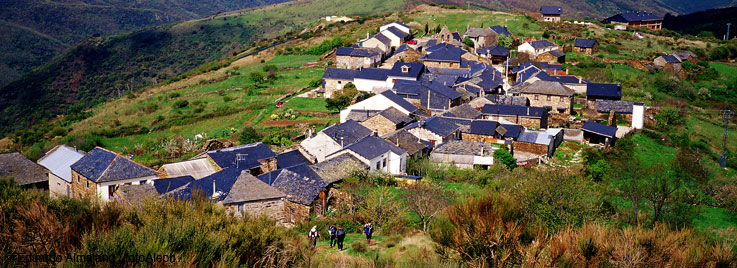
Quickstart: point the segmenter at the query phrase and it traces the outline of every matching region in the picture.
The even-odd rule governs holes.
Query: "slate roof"
[[[271,186],[275,188],[286,195],[287,200],[308,206],[315,200],[323,189],[329,185],[318,176],[312,174],[315,172],[306,165],[301,165],[291,168],[282,170],[274,181]]]
[[[14,152],[10,153],[6,153],[0,154],[0,177],[8,176],[12,176],[14,181],[20,185],[24,185],[48,181],[47,169],[40,165],[28,159],[18,152]]]
[[[462,69],[450,68],[438,68],[428,67],[427,69],[431,74],[440,75],[464,76],[469,74],[469,70],[461,68]]]
[[[690,57],[696,58],[697,56],[691,52],[689,51],[680,51],[682,52],[677,52],[670,54],[676,57],[682,61],[686,61]]]
[[[363,68],[359,70],[358,71],[355,76],[354,79],[362,79],[380,81],[385,81],[390,71],[389,69],[375,68]]]
[[[456,117],[468,119],[476,119],[480,117],[481,113],[466,103],[452,108],[448,111],[451,113]]]
[[[615,22],[622,22],[626,23],[631,22],[645,21],[658,20],[663,20],[663,18],[652,13],[644,12],[631,12],[627,13],[621,13],[608,18],[602,21],[606,23],[614,21]]]
[[[95,182],[104,182],[138,178],[158,175],[155,171],[114,152],[98,147],[96,147],[75,163],[70,168],[83,176]]]
[[[148,184],[130,185],[119,185],[115,193],[115,198],[126,203],[131,206],[141,206],[144,200],[148,198],[154,198],[157,196],[157,192],[153,185]]]
[[[586,122],[585,122],[581,129],[585,131],[612,138],[616,137],[617,127],[609,126],[590,121]]]
[[[276,169],[276,170],[265,173],[258,176],[257,178],[263,182],[269,185],[273,184],[273,182],[284,169]]]
[[[398,125],[400,124],[404,124],[412,122],[413,120],[412,118],[406,115],[397,109],[393,107],[390,107],[377,114],[385,118],[393,123]]]
[[[497,45],[497,46],[485,48],[480,48],[477,50],[477,54],[488,54],[492,56],[499,57],[504,57],[509,56],[509,49],[507,49],[499,45]]]
[[[505,138],[509,138],[518,139],[519,136],[522,130],[522,126],[514,124],[502,124],[496,128],[501,136]],[[500,127],[503,128],[502,133],[498,130],[501,130]]]
[[[662,55],[663,59],[668,63],[672,63],[670,64],[677,63],[681,63],[681,61],[676,57],[672,55]]]
[[[180,177],[168,178],[158,179],[153,181],[153,185],[158,194],[165,194],[176,189],[181,187],[195,180],[192,176],[182,176]]]
[[[456,82],[460,76],[456,75],[448,74],[442,74],[427,73],[423,74],[421,79],[425,81],[430,81],[448,86],[453,86]]]
[[[310,163],[310,161],[302,155],[302,153],[298,150],[287,151],[276,156],[277,162],[277,168],[286,168],[302,164]]]
[[[536,41],[531,41],[529,42],[531,46],[535,49],[540,49],[557,46],[555,44],[547,40],[538,40]]]
[[[390,27],[385,30],[396,36],[400,38],[404,38],[408,36],[409,34],[393,26]]]
[[[546,72],[539,69],[540,68],[534,67],[536,68],[528,68],[524,70],[517,73],[516,82],[511,86],[516,86],[524,84],[528,80],[532,78],[536,78],[543,81],[556,82],[557,80],[551,76]]]
[[[545,113],[545,109],[541,107],[519,106],[513,105],[486,104],[482,109],[482,113],[485,115],[495,115],[516,116],[536,118],[541,118]]]
[[[325,72],[322,77],[324,79],[328,79],[349,80],[354,80],[355,76],[358,74],[358,70],[349,69],[333,68],[327,68]]]
[[[161,169],[162,169],[166,172],[166,176],[170,177],[191,176],[198,179],[208,176],[216,172],[217,170],[207,158],[202,158],[198,159],[195,159],[184,161],[166,164],[162,165]]]
[[[395,23],[399,25],[403,26],[409,29],[411,29],[411,27],[399,21],[395,21],[392,23]]]
[[[406,129],[402,129],[389,133],[381,137],[393,144],[407,151],[408,155],[413,155],[429,147],[422,140],[405,130]]]
[[[486,135],[491,136],[495,134],[498,123],[496,121],[484,120],[475,120],[471,122],[470,129],[468,133],[482,135]]]
[[[382,54],[376,50],[378,49],[370,48],[362,48],[342,47],[338,47],[337,51],[336,52],[336,56],[340,56],[363,57],[371,57],[379,55],[380,54]]]
[[[528,106],[528,101],[527,97],[519,96],[497,95],[488,95],[484,97],[492,102],[490,103],[497,104],[509,105],[524,106]]]
[[[546,53],[549,53],[554,56],[560,58],[560,57],[564,57],[565,55],[565,53],[558,49],[556,49],[554,50],[549,51]]]
[[[512,34],[512,33],[508,31],[508,29],[499,25],[494,25],[496,26],[492,26],[489,28],[498,34],[501,34],[507,36],[513,35]]]
[[[396,94],[390,90],[386,90],[380,94],[409,112],[413,113],[420,109],[419,108],[400,97]]]
[[[348,115],[347,114],[346,120],[352,120],[358,122],[362,122],[372,117],[382,111],[378,110],[351,110]]]
[[[540,64],[540,68],[544,70],[553,71],[562,71],[562,65],[560,64],[552,64],[545,62],[541,62]]]
[[[493,155],[495,148],[488,143],[472,141],[456,140],[451,140],[439,145],[438,147],[433,150],[433,153],[447,154],[462,155],[467,155],[488,157]]]
[[[48,152],[41,158],[37,161],[39,165],[43,166],[49,171],[67,182],[72,183],[71,170],[70,166],[83,157],[84,153],[66,145],[58,145]]]
[[[347,146],[360,140],[372,134],[372,130],[371,130],[356,122],[352,120],[348,120],[341,124],[336,124],[322,130],[321,133],[323,133],[332,139],[339,145],[342,141],[343,146]]]
[[[286,195],[278,190],[261,181],[252,175],[244,171],[236,180],[232,186],[227,196],[223,200],[223,204],[228,204],[248,202],[277,199],[285,197]]]
[[[460,41],[462,40],[461,35],[457,32],[452,32],[451,34],[453,39],[458,40],[456,41]]]
[[[529,68],[533,68],[539,70],[540,70],[539,68],[535,66],[530,62],[527,62],[511,69],[510,72],[514,74],[516,74],[520,72]]]
[[[454,122],[444,117],[432,117],[422,122],[420,122],[419,126],[437,134],[442,137],[445,137],[453,133],[461,128],[461,127]]]
[[[390,151],[398,155],[401,155],[407,153],[407,151],[390,143],[383,139],[376,136],[370,136],[365,138],[360,141],[349,146],[346,149],[350,150],[363,157],[368,160],[371,160],[381,155]]]
[[[451,88],[440,83],[437,83],[422,81],[422,85],[427,88],[448,98],[449,99],[455,99],[459,98],[463,95],[462,94],[456,91]]]
[[[550,145],[553,138],[551,135],[544,131],[539,131],[529,130],[521,133],[520,134],[517,140],[518,141],[536,144],[546,145]]]
[[[229,166],[211,175],[198,180],[193,181],[175,190],[168,192],[168,195],[177,198],[186,200],[192,198],[195,191],[199,194],[201,194],[206,198],[213,200],[220,201],[224,199],[230,191],[233,185],[242,172],[243,170],[239,169],[234,166]],[[215,192],[220,193],[217,197],[212,196]],[[215,186],[213,189],[213,181]]]
[[[643,104],[631,101],[609,100],[596,100],[596,106],[597,112],[602,113],[608,113],[613,110],[615,113],[624,114],[632,114],[633,110],[633,105],[637,104],[641,105]]]
[[[326,183],[333,183],[341,180],[350,175],[354,170],[364,170],[369,168],[367,165],[351,154],[342,154],[311,166],[309,167]]]
[[[622,90],[620,84],[613,84],[591,83],[587,83],[587,98],[601,99],[605,99],[620,100],[622,96]]]
[[[558,6],[541,6],[540,9],[541,14],[546,15],[561,15],[562,13],[562,7]]]
[[[452,45],[448,44],[441,44],[434,47],[442,46],[440,48],[431,50],[428,47],[428,53],[419,58],[420,61],[428,61],[451,62],[461,62],[461,56],[466,52],[461,49]]]
[[[406,45],[408,44],[403,44],[399,46],[395,51],[392,56],[393,56],[405,51],[406,50],[410,48]]]
[[[487,36],[492,35],[497,33],[490,28],[477,28],[469,27],[464,34],[464,36],[474,37]]]
[[[579,39],[577,38],[574,43],[574,47],[587,48],[593,48],[597,41],[592,39]]]
[[[378,40],[382,43],[386,44],[390,44],[391,43],[391,39],[390,39],[382,34],[383,33],[378,33],[369,37],[369,39],[374,38]]]
[[[566,84],[580,84],[585,83],[583,80],[578,78],[579,77],[571,76],[552,76],[561,83]]]
[[[388,75],[392,77],[402,77],[418,79],[420,76],[424,70],[424,65],[420,63],[412,62],[413,63],[408,63],[396,62],[391,70]],[[402,73],[402,66],[408,66],[409,68],[407,73]]]
[[[526,83],[520,86],[513,87],[508,91],[511,93],[541,94],[545,95],[566,96],[573,96],[574,92],[564,86],[560,82],[556,82],[540,80],[533,83]]]
[[[207,152],[208,156],[221,168],[223,168],[236,165],[236,155],[241,154],[247,157],[246,163],[238,163],[238,167],[241,169],[248,169],[259,166],[258,160],[273,158],[277,155],[267,146],[260,142],[256,143],[242,145],[226,148],[220,150],[210,151]]]

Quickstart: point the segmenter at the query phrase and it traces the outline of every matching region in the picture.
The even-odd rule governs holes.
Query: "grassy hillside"
[[[244,50],[255,41],[274,38],[297,32],[319,21],[320,17],[328,15],[366,15],[399,10],[402,1],[342,1],[337,4],[326,0],[318,0],[279,5],[228,16],[196,20],[144,29],[121,35],[91,38],[73,47],[43,66],[0,90],[0,107],[4,107],[0,117],[0,133],[26,127],[31,123],[65,113],[72,107],[76,109],[88,107],[125,94],[172,78],[207,62],[212,62],[207,66],[203,66],[202,70],[220,67],[229,62],[227,58]]]
[[[726,24],[728,23],[732,23],[732,25],[737,25],[737,7],[729,7],[731,8],[714,9],[688,14],[678,16],[666,15],[663,22],[663,27],[679,32],[683,34],[700,35],[707,37],[714,37],[721,40],[726,34],[727,29]],[[733,29],[730,34],[730,39],[737,35],[737,33]],[[709,18],[708,20],[704,20],[704,18]]]
[[[0,8],[0,34],[3,40],[0,44],[0,69],[9,69],[8,75],[0,79],[0,87],[41,65],[61,53],[64,49],[93,35],[111,35],[145,27],[194,19],[223,12],[283,2],[287,0],[244,0],[228,1],[218,0],[196,1],[164,0],[150,1],[104,1],[90,0],[56,1],[32,0],[28,1],[5,1]]]

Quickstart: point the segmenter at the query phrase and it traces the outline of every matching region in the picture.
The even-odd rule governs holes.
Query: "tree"
[[[509,49],[511,49],[514,41],[512,36],[508,36],[501,34],[500,33],[497,37],[498,44],[503,47]]]
[[[260,136],[254,128],[250,126],[245,126],[242,130],[240,135],[238,139],[241,144],[247,144],[254,143],[262,140]]]
[[[429,27],[427,23],[426,22],[424,30],[424,34],[425,36],[429,35]]]
[[[464,40],[464,42],[467,46],[474,47],[474,44],[473,39],[472,41],[469,37],[465,37]]]
[[[406,192],[403,193],[406,206],[417,214],[421,221],[423,226],[423,232],[427,232],[427,225],[442,209],[450,205],[455,198],[455,194],[442,188],[438,185],[434,185],[429,183],[424,183],[420,182],[408,187]]]
[[[261,82],[263,82],[266,76],[267,75],[263,72],[259,71],[255,71],[248,73],[248,79],[253,82],[257,86],[259,86]]]
[[[509,169],[513,169],[517,167],[517,163],[516,160],[510,152],[506,149],[499,149],[494,152],[494,158],[498,160]]]
[[[351,104],[353,99],[358,93],[357,89],[354,87],[356,86],[351,83],[346,84],[342,90],[334,92],[332,96],[326,100],[326,108],[330,110],[334,110],[339,111],[343,109]]]
[[[401,227],[402,216],[404,211],[404,208],[397,198],[396,193],[392,191],[392,187],[384,186],[379,186],[370,192],[361,208],[361,213],[363,217],[372,221],[377,226],[382,229],[394,227],[395,228]]]

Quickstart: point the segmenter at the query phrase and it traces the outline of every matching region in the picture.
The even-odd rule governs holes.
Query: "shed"
[[[613,127],[589,121],[584,124],[582,128],[584,135],[584,139],[593,144],[601,144],[609,146],[613,146],[615,142],[616,138],[617,127]]]

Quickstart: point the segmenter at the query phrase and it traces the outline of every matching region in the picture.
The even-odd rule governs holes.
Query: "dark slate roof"
[[[525,131],[521,133],[520,134],[517,140],[523,142],[531,143],[535,144],[550,145],[550,144],[553,139],[551,135],[544,131]]]
[[[529,42],[531,46],[535,49],[539,49],[556,46],[555,44],[547,40],[536,40],[538,41],[533,41]]]
[[[359,48],[343,47],[339,47],[336,52],[337,57],[338,56],[342,56],[363,57],[371,57],[379,55],[380,54],[371,49],[367,48]]]
[[[240,154],[246,156],[247,160],[243,163],[238,163],[238,167],[241,169],[248,169],[259,166],[258,160],[266,159],[276,157],[276,154],[267,146],[260,142],[255,143],[231,147],[219,150],[207,152],[208,156],[221,168],[223,168],[236,165],[236,155]]]
[[[414,62],[408,63],[396,62],[388,75],[392,77],[402,77],[418,79],[425,69],[423,64]],[[409,69],[407,73],[402,73],[402,66],[409,66]]]
[[[492,103],[497,104],[509,105],[524,106],[528,106],[528,101],[527,97],[519,96],[496,95],[488,95],[484,97],[492,102]]]
[[[392,23],[395,23],[405,27],[409,29],[411,29],[411,27],[399,21],[395,21]]]
[[[451,34],[453,39],[458,40],[456,41],[460,41],[462,40],[461,35],[457,32],[452,32]]]
[[[498,34],[501,34],[507,36],[513,35],[508,30],[506,27],[503,27],[499,25],[495,25],[490,27],[492,30]]]
[[[153,181],[153,184],[158,194],[164,194],[168,192],[172,191],[189,183],[195,180],[192,176],[180,176],[182,177],[168,178],[158,179]]]
[[[479,48],[477,51],[478,54],[488,54],[492,56],[500,57],[504,57],[509,56],[509,49],[507,49],[499,45],[496,46],[487,48]]]
[[[277,162],[277,168],[286,168],[306,163],[310,163],[310,161],[302,155],[302,153],[298,150],[287,151],[276,156]]]
[[[395,55],[399,54],[399,53],[403,52],[409,48],[407,45],[408,44],[403,44],[397,48],[392,56]]]
[[[464,68],[457,69],[455,68],[438,68],[428,67],[427,69],[430,73],[440,75],[449,75],[460,76],[464,76],[469,74],[469,70]]]
[[[625,22],[623,23],[632,22],[644,21],[659,20],[663,20],[663,18],[652,13],[644,12],[630,12],[628,13],[621,13],[608,18],[604,20],[605,23],[612,22],[612,21],[617,22]]]
[[[453,86],[459,78],[461,76],[455,75],[427,73],[423,74],[421,79],[424,81],[430,81],[448,86]]]
[[[436,46],[432,48],[428,48],[428,54],[425,55],[419,58],[420,61],[429,61],[452,62],[461,62],[461,56],[466,52],[461,49],[450,44],[444,43]]]
[[[0,154],[0,177],[8,176],[12,176],[13,180],[20,185],[30,184],[48,181],[48,170],[40,165],[28,159],[17,151],[12,153],[6,153]]]
[[[408,36],[409,34],[393,26],[386,29],[386,31],[388,31],[394,35],[400,38],[404,38]]]
[[[137,178],[158,175],[155,171],[149,168],[139,164],[123,156],[111,151],[98,147],[96,147],[71,166],[71,169],[77,172],[83,176],[95,182],[103,182]]]
[[[565,55],[565,53],[560,50],[556,49],[548,52],[546,53],[549,53],[554,56],[560,58],[560,57],[564,57]]]
[[[288,169],[283,169],[274,181],[271,186],[275,188],[286,195],[287,200],[308,206],[315,200],[323,189],[328,186],[319,176],[313,175],[309,172],[305,174],[301,173],[308,170],[314,173],[307,165],[301,165]]]
[[[389,69],[373,68],[362,68],[356,73],[355,78],[356,79],[376,80],[377,81],[385,81],[390,71]]]
[[[412,118],[393,107],[390,107],[379,113],[377,114],[385,118],[395,124],[404,124],[409,123],[413,121],[413,118]]]
[[[463,95],[462,94],[456,91],[451,88],[440,83],[438,83],[422,81],[422,85],[427,88],[446,97],[451,100],[459,98]]]
[[[545,62],[541,62],[540,64],[540,68],[544,70],[553,71],[562,71],[562,65],[560,64],[552,64]]]
[[[350,175],[354,170],[364,170],[369,168],[367,165],[351,154],[342,154],[311,166],[310,166],[322,179],[326,183],[333,183],[341,180]]]
[[[227,195],[223,200],[223,204],[229,204],[267,200],[277,199],[285,197],[286,195],[278,190],[261,181],[252,175],[244,171],[240,175],[232,186],[231,189]]]
[[[581,129],[584,131],[591,132],[600,135],[612,138],[612,137],[616,137],[617,127],[609,126],[597,123],[590,121],[589,121],[585,123],[584,124]]]
[[[571,76],[552,76],[561,83],[566,84],[576,84],[585,83],[583,80],[578,78],[579,77]]]
[[[374,159],[375,158],[390,151],[398,155],[401,155],[407,153],[407,151],[390,143],[383,139],[376,136],[369,136],[360,141],[349,146],[346,149],[350,150],[363,157],[368,160]]]
[[[515,116],[519,116],[537,118],[541,118],[545,113],[545,109],[540,107],[521,106],[513,105],[485,104],[482,109],[482,113],[486,115],[498,115]]]
[[[356,122],[352,120],[348,120],[341,124],[336,124],[322,130],[320,131],[332,139],[338,144],[342,143],[345,147],[360,140],[372,134],[372,130],[371,130]]]
[[[514,74],[518,73],[528,68],[533,68],[539,70],[541,70],[535,66],[530,62],[527,62],[511,69],[510,72]]]
[[[672,55],[664,55],[662,56],[665,61],[669,63],[681,63],[681,61],[676,57]]]
[[[127,205],[132,206],[139,207],[143,204],[144,200],[156,198],[158,196],[158,192],[156,190],[153,185],[148,184],[128,185],[122,184],[124,185],[119,185],[114,194],[114,199],[127,203]]]
[[[521,85],[531,78],[535,77],[543,81],[553,82],[557,82],[557,80],[551,76],[546,72],[539,69],[540,68],[534,67],[536,68],[529,68],[518,73],[517,72],[516,82],[511,86],[516,86]]]
[[[420,96],[421,92],[423,89],[422,85],[420,81],[398,80],[394,84],[392,90],[398,94],[405,96],[409,96],[416,97]]]
[[[539,94],[549,95],[564,96],[573,96],[574,92],[564,86],[560,82],[554,81],[548,81],[540,80],[533,83],[526,83],[520,86],[515,86],[508,91],[511,93],[516,93]]]
[[[608,113],[611,111],[615,111],[615,113],[624,114],[632,114],[633,110],[633,105],[637,104],[641,105],[643,104],[631,101],[609,100],[596,100],[596,106],[597,112],[602,113]]]
[[[519,136],[522,130],[522,126],[514,124],[501,124],[498,128],[497,126],[498,133],[500,129],[501,131],[500,133],[502,137],[506,138],[510,138],[517,139]],[[504,132],[503,135],[501,132]],[[499,128],[503,128],[503,130],[501,129]]]
[[[281,172],[282,171],[286,169],[278,169],[273,171],[272,171],[259,175],[257,178],[263,182],[269,185],[273,184],[273,183]]]
[[[411,113],[415,112],[415,111],[419,110],[419,108],[400,97],[396,94],[389,90],[384,91],[380,94],[382,95],[393,102]]]
[[[448,111],[454,115],[454,117],[469,119],[476,119],[480,117],[481,113],[466,103],[452,108]]]
[[[362,122],[372,117],[382,111],[378,110],[351,110],[348,115],[347,114],[346,120],[352,120],[358,122]]]
[[[381,42],[385,44],[390,44],[392,40],[380,33],[377,33],[369,38],[375,38],[379,40]]]
[[[354,79],[358,72],[358,70],[349,69],[333,68],[327,68],[325,72],[322,77],[324,79],[329,79],[350,80],[354,80]]]
[[[422,150],[428,148],[428,145],[423,142],[417,137],[404,129],[400,129],[391,133],[389,133],[381,137],[388,141],[407,151],[409,155],[413,155]]]
[[[234,166],[230,166],[209,176],[191,182],[175,190],[168,193],[168,195],[181,199],[191,199],[196,190],[198,194],[202,194],[206,198],[218,201],[220,201],[224,199],[230,191],[232,186],[243,171]],[[220,194],[216,197],[213,196],[215,192]],[[213,183],[215,187],[213,189]]]
[[[471,122],[471,124],[470,129],[468,133],[482,135],[487,135],[491,136],[495,134],[497,126],[498,123],[496,121],[484,120],[475,120]]]
[[[452,121],[442,117],[431,117],[423,122],[419,122],[419,126],[439,135],[440,137],[445,137],[451,134],[460,129],[460,126],[456,124]]]
[[[619,100],[622,96],[622,92],[621,85],[617,84],[588,83],[587,86],[587,91],[586,93],[588,98],[601,99],[608,99]]]
[[[541,6],[540,8],[540,12],[544,15],[561,15],[562,13],[562,7],[558,6]]]
[[[575,48],[576,47],[587,48],[593,48],[597,41],[592,39],[576,39],[574,43]]]
[[[461,155],[483,156],[485,157],[492,156],[495,150],[490,144],[482,142],[471,141],[457,140],[452,140],[439,145],[432,153],[448,154]]]

